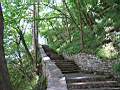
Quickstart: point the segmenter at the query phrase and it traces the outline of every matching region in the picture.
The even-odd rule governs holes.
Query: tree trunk
[[[38,18],[39,18],[39,12],[40,0],[36,0],[38,1],[34,1],[33,6],[33,27],[32,31],[33,41],[33,50],[35,55],[34,58],[34,64],[35,68],[38,62],[39,62],[38,59],[38,35],[39,25],[39,21],[35,19]]]
[[[64,17],[62,19],[65,32],[65,36],[67,37],[66,39],[66,43],[68,39],[69,39],[71,43],[71,37],[68,25],[67,13],[66,4],[65,0],[62,0],[63,6],[63,12],[66,14],[62,16]]]
[[[3,44],[3,34],[4,30],[3,32],[4,28],[3,17],[2,11],[1,4],[0,2],[0,90],[12,90],[10,83],[10,81],[7,67],[7,63],[5,59],[5,56]]]
[[[76,4],[78,5],[76,5],[79,12],[78,16],[79,14],[79,20],[78,24],[79,22],[80,34],[80,47],[82,51],[84,48],[84,36],[83,25],[82,12],[81,8],[80,4],[81,6],[80,0],[76,0]]]
[[[34,0],[33,9],[33,27],[32,32],[33,40],[33,44],[34,58],[34,62],[33,64],[36,68],[37,55],[37,36],[36,29],[37,31],[36,22],[36,7],[35,2]]]

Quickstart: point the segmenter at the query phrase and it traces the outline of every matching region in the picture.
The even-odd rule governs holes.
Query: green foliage
[[[47,78],[43,76],[40,76],[38,80],[37,84],[33,90],[46,90],[47,86]]]
[[[32,41],[32,31],[30,27],[31,27],[31,20],[28,19],[32,19],[32,17],[28,15],[29,7],[31,7],[31,5],[25,3],[21,5],[21,3],[16,1],[12,3],[4,1],[3,3],[4,11],[5,27],[4,36],[4,40],[5,44],[4,45],[5,49],[6,59],[8,63],[8,67],[10,75],[11,82],[14,89],[15,90],[31,90],[36,86],[37,82],[35,69],[28,55],[27,54],[23,44],[21,40],[21,37],[19,31],[21,31],[25,40],[26,45],[27,43],[27,48],[30,49],[31,49]]]
[[[119,76],[120,74],[120,63],[113,65],[113,68],[114,72],[118,74]]]
[[[44,13],[44,16],[46,16],[46,18],[55,17],[50,19],[45,20],[41,22],[41,34],[45,36],[47,38],[49,46],[51,47],[59,52],[64,52],[72,54],[78,53],[81,51],[83,51],[89,53],[95,53],[103,57],[105,57],[107,56],[100,55],[100,52],[104,52],[103,51],[102,47],[103,43],[102,43],[106,37],[107,34],[105,30],[106,27],[111,27],[111,26],[115,27],[119,26],[119,17],[118,13],[119,7],[119,3],[118,1],[110,0],[110,2],[109,2],[102,0],[98,1],[100,0],[84,0],[80,1],[80,6],[77,2],[77,0],[66,0],[66,5],[63,1],[62,4],[57,5],[53,5],[50,3],[48,3],[48,7],[52,8],[53,9],[49,12]],[[82,49],[80,48],[81,44],[80,45],[81,38],[80,34],[81,35],[80,31],[81,31],[79,23],[82,22],[83,24],[82,28],[84,36],[83,35],[84,41],[84,49]],[[56,15],[60,17],[62,18],[55,18]],[[81,8],[79,11],[78,6],[78,4]],[[82,19],[79,18],[81,12],[81,15]],[[111,54],[110,58],[114,56],[114,55]],[[116,55],[115,56],[116,58]]]
[[[14,87],[15,90],[32,90],[32,87],[34,86],[31,86],[35,84],[32,84],[33,80],[35,79],[32,74],[33,74],[33,67],[29,64],[31,63],[25,60],[28,58],[24,58],[23,60],[22,58],[22,63],[23,63],[22,65],[20,61],[13,61],[8,64],[8,67],[11,79],[11,82]]]
[[[97,53],[98,56],[104,59],[116,59],[118,55],[117,51],[113,50],[113,52],[109,47],[108,50],[106,46],[105,48],[100,49]]]
[[[92,53],[93,53],[100,57],[108,59],[117,58],[119,54],[119,50],[120,36],[115,33],[110,33],[106,31],[106,28],[109,27],[119,28],[120,22],[120,1],[118,0],[109,0],[109,2],[104,0],[65,0],[65,2],[57,3],[56,4],[57,1],[44,0],[40,2],[39,12],[40,10],[39,17],[35,18],[39,26],[39,33],[47,39],[49,46],[60,53],[76,54],[81,52]],[[32,26],[33,18],[31,14],[29,14],[34,12],[30,9],[32,9],[32,4],[36,1],[32,0],[30,3],[21,3],[21,0],[17,0],[16,2],[12,3],[9,2],[5,0],[3,2],[4,11],[5,27],[4,35],[4,39],[5,45],[4,43],[6,58],[9,64],[8,65],[12,83],[15,89],[16,90],[30,90],[34,88],[37,88],[37,86],[35,87],[37,81],[36,81],[35,77],[33,77],[34,72],[33,65],[31,65],[31,63],[23,45],[20,40],[20,36],[18,32],[21,30],[24,36],[25,41],[29,50],[31,50],[32,42]],[[107,44],[102,42],[106,40],[108,33],[112,41],[114,50],[111,53],[111,47],[107,50],[101,46]],[[38,81],[38,85],[39,87],[39,82],[42,86],[41,81],[45,82],[46,84],[46,80],[40,77]],[[115,70],[119,71],[120,65],[116,65]],[[83,47],[82,49],[81,46],[82,46],[81,42],[83,42]],[[83,34],[83,41],[81,37]],[[34,58],[35,55],[32,53]],[[77,2],[80,1],[80,3]]]

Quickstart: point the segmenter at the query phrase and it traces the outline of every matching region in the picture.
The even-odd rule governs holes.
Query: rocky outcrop
[[[86,70],[96,72],[94,71],[101,72],[114,74],[113,67],[112,68],[113,65],[118,63],[118,61],[116,60],[105,60],[107,61],[103,60],[105,61],[99,59],[94,55],[92,55],[84,53],[79,53],[81,54],[73,55],[67,55],[65,54],[63,55],[65,59],[66,58],[70,60],[74,60],[77,65],[83,70]]]

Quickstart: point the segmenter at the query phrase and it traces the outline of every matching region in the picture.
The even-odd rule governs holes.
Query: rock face
[[[71,55],[64,55],[66,54],[63,55],[65,59],[66,58],[72,60],[74,60],[77,65],[82,69],[80,70],[87,70],[95,72],[94,71],[100,72],[109,73],[113,74],[114,73],[113,70],[112,66],[117,63],[118,63],[117,60],[109,60],[103,61],[99,59],[96,57],[94,56],[96,55],[92,55],[84,53],[80,53],[80,54],[69,56]]]

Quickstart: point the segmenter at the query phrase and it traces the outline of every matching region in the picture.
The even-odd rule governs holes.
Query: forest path
[[[58,55],[58,53],[57,53],[52,49],[48,47],[50,46],[44,45],[42,46],[44,50],[48,57],[50,57],[50,58],[58,67],[65,76],[66,77],[66,81],[68,90],[120,90],[120,83],[116,80],[118,79],[113,78],[112,76],[99,74],[95,74],[92,72],[87,72],[81,71],[79,67],[77,66],[73,60],[69,60],[65,59],[64,58],[62,55]]]

